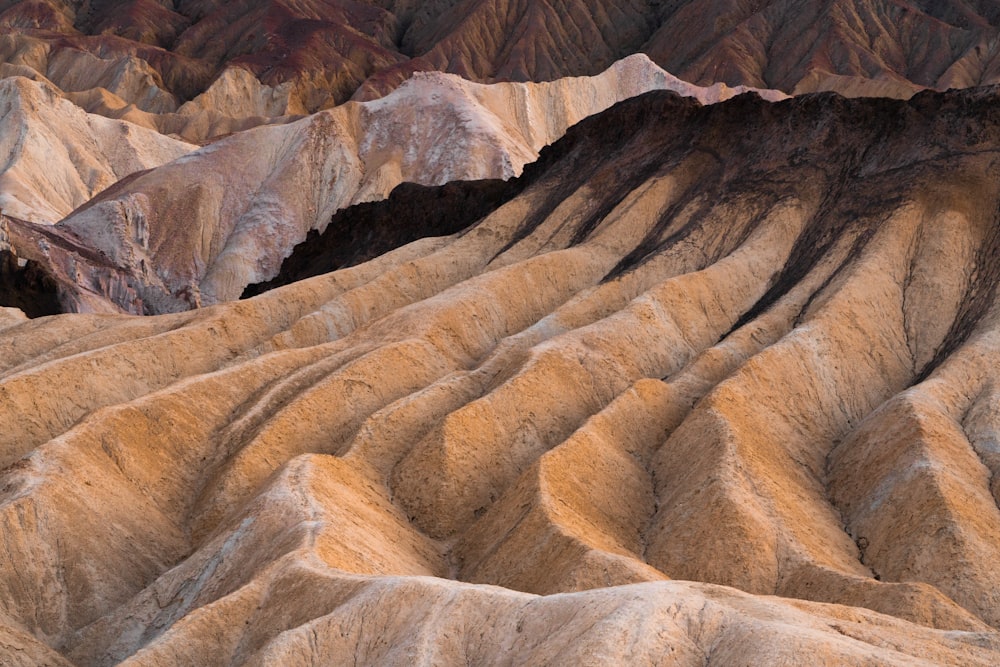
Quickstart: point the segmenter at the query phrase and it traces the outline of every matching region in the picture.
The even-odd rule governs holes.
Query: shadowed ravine
[[[996,89],[920,94],[909,102],[814,95],[769,105],[751,94],[709,108],[661,91],[634,98],[576,125],[516,181],[397,189],[387,201],[349,208],[287,259],[272,289],[241,301],[164,316],[64,315],[28,321],[0,309],[0,624],[9,641],[59,664],[46,645],[77,665],[323,664],[351,654],[360,662],[545,663],[773,664],[809,653],[831,664],[995,664],[1000,657],[1000,392],[999,388],[1000,116]],[[363,254],[373,238],[383,253]]]

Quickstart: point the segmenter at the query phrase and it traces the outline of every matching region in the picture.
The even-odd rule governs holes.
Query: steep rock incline
[[[87,203],[47,235],[24,228],[14,241],[18,254],[46,266],[61,285],[66,310],[122,310],[135,313],[169,312],[238,298],[248,284],[274,278],[284,257],[312,230],[324,230],[334,212],[353,203],[384,198],[401,181],[438,185],[456,179],[509,179],[572,124],[623,99],[654,89],[670,89],[712,103],[743,91],[720,86],[704,89],[680,82],[640,55],[621,61],[597,77],[565,79],[544,84],[475,84],[451,75],[431,74],[416,76],[386,98],[362,104],[347,104],[288,125],[259,128],[221,140],[171,163],[122,182]],[[101,258],[96,265],[53,236],[62,235]],[[760,91],[773,100],[784,96],[773,91]]]
[[[923,87],[942,89],[1000,83],[1000,62],[997,58],[1000,3],[993,1],[948,0],[943,2],[866,0],[825,0],[819,3],[796,0],[767,0],[755,3],[732,3],[715,0],[666,3],[662,23],[643,48],[656,62],[692,82],[721,81],[778,88],[790,92],[833,90],[849,95],[882,95],[906,97]]]
[[[996,370],[1000,347],[1000,162],[1000,90],[919,94],[908,102],[817,95],[771,104],[749,95],[707,108],[664,91],[633,98],[576,125],[513,184],[453,183],[440,190],[441,216],[464,197],[483,217],[452,235],[419,239],[361,263],[265,292],[251,299],[157,317],[77,314],[27,320],[17,311],[0,311],[0,622],[15,646],[57,651],[76,665],[332,664],[349,657],[380,663],[534,662],[724,664],[787,664],[807,656],[819,664],[996,664],[1000,658],[1000,502]],[[434,218],[434,197],[427,189],[401,188],[385,202],[355,208],[357,226],[380,238],[386,226]]]
[[[0,3],[0,66],[28,68],[72,95],[86,110],[142,122],[189,139],[203,139],[278,117],[312,113],[352,99],[365,100],[386,94],[415,72],[432,70],[452,73],[481,82],[554,80],[565,76],[595,75],[623,57],[641,52],[687,81],[707,85],[718,81],[799,92],[834,90],[847,95],[907,96],[924,87],[941,89],[997,83],[1000,75],[1000,3],[996,0],[762,0],[754,3],[719,0],[433,0],[347,0],[127,1],[38,0]]]
[[[162,165],[194,150],[195,146],[163,136],[153,131],[87,113],[60,97],[50,86],[18,77],[0,79],[0,209],[8,215],[39,223],[55,223],[108,187],[133,173]]]

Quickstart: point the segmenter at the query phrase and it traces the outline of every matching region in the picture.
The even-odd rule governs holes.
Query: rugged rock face
[[[456,179],[511,178],[572,124],[623,99],[654,89],[671,89],[709,103],[728,98],[743,91],[722,86],[700,88],[681,82],[639,55],[621,61],[597,77],[565,79],[548,83],[483,85],[436,73],[416,76],[387,97],[367,103],[352,103],[285,125],[258,128],[223,139],[162,166],[123,180],[86,203],[49,232],[14,225],[14,244],[20,255],[47,267],[60,285],[64,310],[77,311],[152,313],[170,312],[238,298],[247,285],[274,278],[284,257],[312,230],[325,230],[334,212],[353,203],[382,199],[399,183],[441,184]],[[428,232],[415,229],[400,233],[416,239]],[[772,100],[786,97],[774,91],[759,91]],[[76,251],[78,245],[90,249],[87,257]]]
[[[0,311],[0,620],[11,643],[46,657],[54,650],[76,665],[332,664],[348,656],[370,663],[577,662],[584,664],[786,664],[805,655],[825,664],[995,664],[1000,660],[998,399],[1000,202],[998,90],[919,94],[908,102],[816,95],[770,104],[751,94],[707,108],[666,91],[646,94],[579,123],[512,184],[451,184],[441,191],[402,188],[387,201],[344,211],[339,224],[383,239],[388,224],[432,219],[436,193],[446,216],[456,201],[467,201],[478,221],[451,235],[418,239],[356,265],[298,281],[304,261],[286,264],[285,286],[243,301],[157,317],[80,314],[28,320],[18,311]]]
[[[642,52],[683,79],[705,85],[719,81],[798,92],[832,90],[853,95],[907,96],[926,86],[939,89],[997,83],[1000,6],[995,0],[856,0],[727,2],[722,0],[547,0],[321,0],[155,1],[10,0],[0,3],[0,72],[45,77],[88,111],[124,118],[197,141],[278,118],[316,112],[353,98],[368,99],[386,94],[415,72],[437,70],[484,82],[553,80],[567,76],[594,75],[627,55]]]
[[[750,85],[765,85],[792,92],[834,90],[847,95],[875,95],[907,97],[921,87],[942,89],[1000,83],[997,57],[1000,3],[961,0],[885,2],[878,0],[825,0],[817,3],[786,0],[741,3],[695,0],[664,3],[667,17],[642,49],[659,63],[689,81],[736,81]]]

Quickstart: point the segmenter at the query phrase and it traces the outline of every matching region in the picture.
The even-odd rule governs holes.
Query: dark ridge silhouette
[[[19,308],[30,318],[35,318],[62,313],[59,297],[57,283],[37,262],[29,260],[20,262],[14,254],[8,251],[0,251],[0,306]]]
[[[364,262],[420,238],[453,234],[465,229],[500,204],[510,199],[519,189],[517,185],[498,180],[451,182],[443,186],[423,186],[406,182],[397,186],[386,200],[361,204],[338,211],[322,234],[313,229],[283,263],[279,274],[270,281],[248,285],[240,298],[248,298],[293,282]]]

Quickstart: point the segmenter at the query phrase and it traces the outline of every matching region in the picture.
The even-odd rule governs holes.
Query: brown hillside
[[[348,100],[380,97],[416,71],[433,70],[455,73],[480,82],[553,80],[564,76],[594,75],[630,53],[645,52],[661,66],[685,80],[704,85],[721,82],[796,92],[836,90],[845,94],[907,97],[920,88],[968,87],[998,82],[1000,6],[995,0],[853,0],[732,2],[721,0],[435,0],[291,0],[82,2],[78,0],[38,0],[0,3],[0,75],[31,72],[47,78],[90,111],[139,119],[143,114],[208,113],[206,122],[238,129],[241,124],[212,115],[223,96],[245,95],[247,118],[310,113]],[[184,123],[172,117],[154,122],[174,132]],[[209,98],[194,100],[214,84],[217,91]],[[253,82],[243,81],[241,72],[252,73]]]

